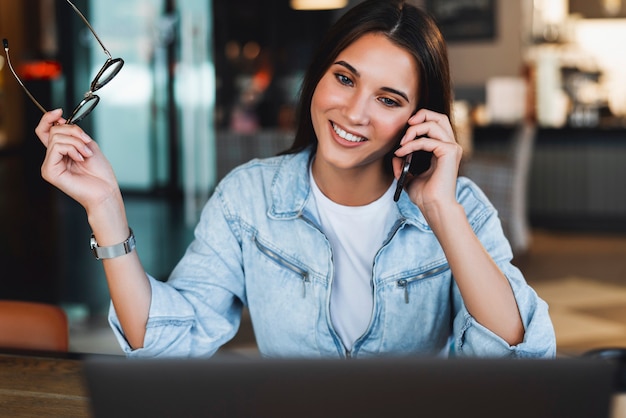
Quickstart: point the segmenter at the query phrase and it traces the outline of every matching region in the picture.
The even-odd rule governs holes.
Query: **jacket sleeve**
[[[479,239],[507,278],[512,288],[522,320],[525,332],[523,341],[515,346],[511,346],[504,340],[477,322],[465,308],[458,288],[454,285],[453,293],[455,317],[453,323],[454,340],[453,355],[462,356],[529,358],[551,358],[556,356],[556,341],[553,325],[549,315],[548,306],[527,283],[521,271],[512,264],[512,250],[503,232],[496,210],[479,188],[468,180],[464,178],[464,186],[460,188],[459,200],[470,199],[479,199],[483,204],[468,205],[473,208],[471,213],[467,213],[468,218]]]
[[[243,273],[239,235],[226,217],[218,189],[205,206],[195,232],[195,238],[167,281],[162,282],[149,276],[152,292],[152,297],[143,348],[132,350],[124,336],[113,306],[110,307],[109,321],[124,352],[130,357],[153,357],[158,356],[197,357],[210,356],[235,335],[239,327],[244,297]]]

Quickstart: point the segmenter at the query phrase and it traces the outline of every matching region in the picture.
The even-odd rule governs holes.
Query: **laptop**
[[[84,370],[94,417],[312,417],[420,417],[543,418],[566,417],[570,418],[609,417],[617,367],[608,362],[594,359],[564,359],[542,360],[410,358],[335,360],[270,359],[218,356],[211,359],[166,359],[86,358]]]

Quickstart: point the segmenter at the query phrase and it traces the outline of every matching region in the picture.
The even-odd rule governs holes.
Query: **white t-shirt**
[[[332,201],[321,192],[311,175],[311,185],[319,214],[322,228],[330,243],[333,252],[334,274],[331,292],[330,312],[333,325],[347,349],[351,350],[354,342],[366,331],[372,316],[373,304],[372,270],[375,256],[385,240],[395,221],[393,195],[395,188],[395,181],[384,195],[377,200],[365,206],[343,206]]]

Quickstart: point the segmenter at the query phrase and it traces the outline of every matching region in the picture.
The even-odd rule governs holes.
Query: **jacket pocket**
[[[282,267],[291,271],[300,277],[302,282],[302,298],[306,297],[307,284],[310,283],[310,276],[308,272],[302,268],[295,264],[287,260],[282,256],[273,250],[269,248],[259,241],[256,235],[253,238],[254,243],[261,253],[268,257],[271,260],[281,267]]]
[[[415,282],[424,280],[432,278],[444,272],[449,269],[449,265],[446,263],[412,277],[400,279],[396,281],[396,286],[404,291],[404,299],[406,304],[410,303],[409,302],[409,295],[408,288],[410,284]]]

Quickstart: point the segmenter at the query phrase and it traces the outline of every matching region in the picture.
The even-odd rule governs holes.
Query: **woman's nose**
[[[347,119],[352,123],[356,125],[365,125],[369,122],[370,118],[369,114],[370,110],[368,97],[364,95],[360,94],[353,94],[349,99],[346,104],[344,108],[344,114]]]

